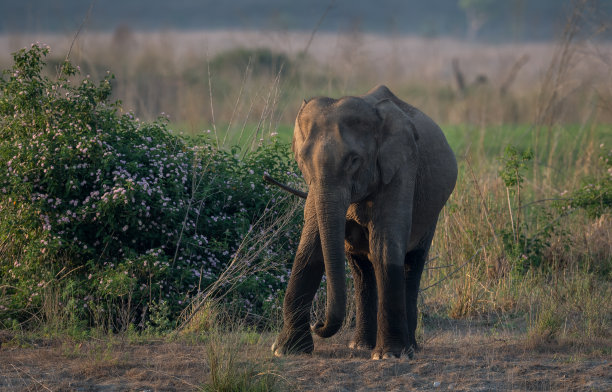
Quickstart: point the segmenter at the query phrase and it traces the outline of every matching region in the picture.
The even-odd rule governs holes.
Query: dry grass
[[[139,33],[123,29],[112,33],[82,33],[71,53],[72,60],[95,78],[100,78],[108,69],[117,76],[115,91],[127,108],[144,118],[154,118],[162,112],[170,114],[172,121],[182,125],[183,129],[198,132],[214,123],[227,125],[234,118],[243,118],[262,111],[268,92],[277,75],[256,66],[247,71],[246,63],[233,72],[209,66],[215,56],[235,48],[268,48],[288,55],[293,67],[290,77],[280,81],[281,95],[276,103],[276,119],[283,124],[291,124],[301,99],[318,95],[337,96],[347,94],[359,94],[379,83],[389,84],[401,96],[443,124],[474,124],[480,127],[510,123],[555,122],[580,123],[582,119],[595,115],[599,121],[610,121],[612,113],[602,110],[594,115],[592,106],[611,101],[609,62],[612,46],[582,37],[570,36],[572,45],[560,47],[553,43],[498,44],[494,45],[470,43],[447,38],[427,39],[414,37],[386,36],[356,32],[339,34],[317,33],[308,49],[308,59],[299,58],[299,53],[307,47],[310,33],[262,31],[240,32],[232,31]],[[8,36],[0,36],[0,65],[8,65],[10,53],[37,40],[50,44],[55,58],[64,58],[72,37],[61,35],[38,35]],[[458,88],[452,66],[454,58],[458,61],[466,86],[464,92]],[[551,59],[558,60],[562,68],[551,67]],[[558,103],[573,110],[562,110]]]
[[[503,315],[528,316],[528,334],[587,340],[612,337],[608,326],[612,323],[612,286],[609,279],[609,273],[612,263],[612,217],[608,214],[592,220],[576,212],[568,217],[546,206],[537,207],[552,215],[549,220],[538,224],[532,221],[527,235],[534,236],[548,225],[553,225],[555,230],[545,236],[545,242],[541,244],[542,262],[541,269],[534,268],[523,274],[514,270],[521,256],[509,254],[502,244],[499,234],[502,229],[510,230],[510,215],[505,200],[505,187],[490,173],[477,173],[480,190],[470,181],[460,181],[449,205],[441,217],[431,253],[433,258],[425,271],[422,286],[427,289],[423,292],[422,308],[426,313],[447,315],[452,318],[479,317],[489,318]]]
[[[197,390],[206,380],[208,370],[201,347],[189,345],[183,343],[149,342],[145,344],[130,344],[112,339],[108,341],[74,342],[67,341],[45,342],[43,347],[5,349],[0,370],[1,377],[0,386],[3,390],[28,390],[34,387],[44,390],[64,390],[89,389],[93,387],[100,389],[107,388],[113,390],[154,389]]]
[[[431,320],[425,322],[426,347],[411,360],[370,361],[369,352],[348,350],[349,334],[345,332],[329,340],[316,339],[316,351],[311,355],[273,358],[268,348],[274,336],[242,333],[228,334],[221,340],[205,335],[190,335],[177,340],[145,340],[135,343],[115,338],[78,342],[66,340],[32,342],[19,337],[4,346],[0,358],[0,391],[52,390],[156,390],[177,391],[200,390],[223,390],[221,381],[213,385],[211,367],[217,367],[218,374],[234,374],[233,381],[241,379],[232,372],[248,374],[253,381],[267,376],[266,388],[258,390],[336,391],[411,390],[449,389],[454,390],[540,390],[544,391],[605,390],[612,388],[611,346],[609,340],[599,340],[580,345],[575,342],[525,339],[523,334],[512,328],[500,328],[487,321],[459,321]]]
[[[213,333],[185,335],[179,339],[167,339],[135,337],[128,335],[99,337],[86,341],[72,340],[68,338],[36,339],[22,335],[16,336],[4,344],[0,361],[0,391],[29,390],[34,387],[49,390],[101,389],[120,390],[212,390],[216,391],[253,390],[275,390],[284,382],[278,371],[278,364],[274,363],[269,348],[269,337],[243,330],[236,332],[219,334]]]

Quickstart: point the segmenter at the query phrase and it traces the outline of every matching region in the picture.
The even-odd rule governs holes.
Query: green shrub
[[[512,145],[508,145],[499,160],[503,164],[498,173],[506,188],[510,229],[504,228],[500,230],[500,234],[506,255],[510,258],[513,271],[523,274],[531,267],[539,267],[542,261],[544,248],[548,237],[548,231],[539,236],[537,235],[527,236],[527,225],[522,217],[523,211],[521,190],[527,165],[533,158],[533,154],[530,149],[522,151]]]
[[[171,133],[163,117],[152,123],[141,122],[129,113],[123,113],[119,103],[110,101],[112,74],[97,83],[79,76],[79,69],[68,62],[61,65],[56,81],[41,75],[49,48],[37,44],[14,54],[15,65],[0,78],[0,325],[31,319],[54,300],[74,317],[91,323],[100,322],[111,328],[124,328],[131,323],[159,325],[159,320],[149,320],[147,309],[163,309],[172,321],[195,295],[217,279],[236,253],[243,238],[266,209],[272,209],[275,215],[283,214],[289,203],[264,185],[260,178],[266,169],[287,182],[297,177],[286,146],[274,143],[238,159],[237,154],[216,149],[204,139],[185,140]],[[300,229],[296,219],[283,241],[275,242],[261,262],[279,261],[282,268],[244,277],[232,298],[245,306],[248,311],[263,312],[267,304],[274,303],[288,271],[285,261],[290,259]],[[62,293],[51,298],[43,293],[51,288]]]
[[[602,153],[600,154],[599,165],[600,172],[595,175],[586,177],[583,181],[583,185],[568,195],[568,199],[557,204],[563,210],[569,208],[577,208],[585,210],[588,216],[592,218],[599,217],[612,209],[612,150],[604,150],[604,144],[601,144]]]

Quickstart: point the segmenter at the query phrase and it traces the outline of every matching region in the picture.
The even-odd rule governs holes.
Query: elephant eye
[[[360,118],[356,117],[349,117],[344,120],[344,125],[349,128],[354,128],[360,125],[362,121]]]
[[[350,172],[350,173],[354,172],[360,167],[362,162],[362,158],[356,154],[352,154],[347,157],[344,167],[345,171]]]

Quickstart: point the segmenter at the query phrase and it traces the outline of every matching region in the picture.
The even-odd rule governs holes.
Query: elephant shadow
[[[349,358],[370,360],[371,350],[363,349],[353,349],[349,348],[347,339],[335,342],[330,342],[323,338],[314,338],[320,341],[318,346],[321,349],[316,351],[316,357],[332,359],[337,358]],[[314,353],[310,355],[315,355]]]

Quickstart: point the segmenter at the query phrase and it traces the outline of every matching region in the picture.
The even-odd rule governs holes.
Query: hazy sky
[[[126,26],[133,30],[173,30],[249,29],[302,30],[311,31],[321,21],[320,29],[328,31],[347,31],[354,30],[392,34],[408,34],[424,36],[439,36],[468,37],[491,41],[506,41],[532,39],[551,39],[561,31],[571,0],[483,0],[470,2],[485,4],[478,9],[466,9],[459,0],[311,0],[307,2],[280,0],[233,0],[229,1],[209,0],[99,0],[92,2],[85,0],[1,0],[0,5],[0,33],[22,32],[58,32],[67,33],[75,31],[91,9],[86,25],[87,30],[100,31],[111,31],[120,26]],[[602,15],[602,10],[612,10],[612,0],[599,0],[600,8],[594,15]]]

